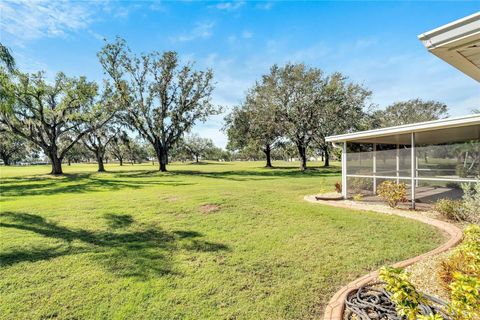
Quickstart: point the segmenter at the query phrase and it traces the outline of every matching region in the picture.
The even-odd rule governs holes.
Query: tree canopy
[[[118,38],[115,42],[106,44],[98,55],[105,72],[111,77],[121,97],[126,110],[122,115],[125,123],[140,134],[147,141],[154,147],[159,164],[159,171],[166,171],[169,149],[179,141],[184,133],[189,131],[197,121],[204,121],[210,116],[218,113],[220,109],[211,104],[211,96],[213,89],[213,74],[212,70],[200,71],[194,71],[192,62],[181,65],[177,53],[172,51],[167,51],[162,54],[155,52],[138,56],[132,53],[124,40]]]
[[[0,130],[0,157],[5,165],[7,166],[12,164],[12,162],[18,161],[27,156],[27,146],[25,140],[21,138],[19,138],[12,134],[8,132]]]
[[[271,151],[281,139],[284,128],[279,124],[280,118],[280,106],[276,104],[273,95],[275,91],[274,84],[268,77],[264,77],[261,82],[257,82],[253,88],[248,93],[242,105],[235,107],[231,113],[225,119],[226,125],[226,131],[229,139],[229,143],[228,147],[233,150],[239,150],[248,147],[259,148],[264,152],[266,159],[266,167],[272,167],[271,158]]]
[[[446,104],[431,100],[425,101],[418,98],[406,101],[396,102],[389,106],[385,110],[377,111],[374,115],[378,126],[385,127],[395,126],[419,122],[431,121],[448,117],[448,109]]]
[[[0,123],[10,132],[30,141],[42,149],[49,158],[52,165],[52,174],[62,174],[62,161],[68,151],[86,134],[92,130],[84,125],[87,118],[97,116],[92,114],[98,87],[96,83],[87,81],[85,77],[68,77],[62,73],[58,73],[51,85],[45,79],[43,73],[27,74],[18,72],[15,76],[3,79],[4,83],[8,89],[8,93],[14,102],[8,109],[3,107],[0,111]]]
[[[313,146],[322,149],[325,156],[325,163],[328,167],[329,146],[325,141],[325,136],[357,128],[361,121],[352,121],[352,119],[360,119],[364,117],[368,99],[371,93],[359,85],[347,82],[347,78],[338,73],[327,76],[319,68],[312,68],[302,64],[287,64],[281,67],[274,65],[270,70],[248,93],[243,104],[235,108],[226,119],[226,129],[229,139],[229,148],[237,149],[255,146],[263,148],[267,158],[267,166],[271,166],[270,159],[270,150],[276,144],[284,143],[286,139],[292,142],[296,147],[301,163],[300,168],[305,171],[307,163],[307,151]]]
[[[198,164],[200,157],[204,157],[215,148],[213,141],[210,139],[202,138],[196,134],[192,134],[185,137],[183,141],[183,145],[185,149],[195,160]]]

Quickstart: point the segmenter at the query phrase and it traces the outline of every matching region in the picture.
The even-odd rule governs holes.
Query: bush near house
[[[480,182],[478,182],[473,185],[469,184],[462,184],[461,186],[464,194],[462,200],[441,199],[436,202],[434,209],[447,218],[456,221],[462,221],[479,224],[480,222]]]
[[[372,191],[373,189],[373,180],[369,178],[353,177],[355,178],[350,178],[349,181],[348,185],[351,189],[354,192],[358,194],[363,193],[368,193]]]
[[[441,280],[448,289],[453,280],[455,272],[460,272],[465,275],[475,277],[480,280],[480,225],[471,225],[464,230],[464,238],[462,242],[442,264],[439,272],[439,276]]]
[[[463,207],[463,201],[461,200],[441,199],[436,202],[434,209],[441,214],[447,218],[456,221],[465,221],[465,213]]]
[[[395,303],[398,316],[403,316],[410,320],[416,320],[420,314],[421,308],[421,304],[425,302],[425,300],[420,292],[418,292],[413,284],[409,281],[407,273],[402,269],[390,267],[382,267],[379,274],[381,280],[385,282],[385,288],[387,292],[391,293],[390,300]]]
[[[449,307],[450,312],[454,315],[455,319],[462,320],[476,320],[480,319],[480,281],[478,277],[473,277],[465,275],[457,271],[454,275],[454,281],[450,284],[451,294],[451,303]]]
[[[448,312],[454,320],[471,320],[480,319],[480,225],[473,224],[467,227],[464,232],[464,240],[441,265],[439,272],[439,278],[445,286],[450,292],[450,301],[448,305]],[[425,320],[429,319],[442,320],[442,316],[437,314],[421,315],[421,304],[426,302],[422,293],[417,291],[415,287],[409,280],[408,274],[404,270],[390,267],[383,267],[380,271],[380,279],[385,282],[385,289],[391,294],[390,299],[396,304],[396,308],[398,315],[410,320]]]
[[[465,221],[473,223],[480,224],[480,179],[472,186],[469,184],[462,184],[462,188],[464,193],[463,200],[463,208],[465,217]]]
[[[397,314],[401,317],[410,320],[443,320],[442,315],[435,313],[423,314],[426,310],[421,305],[428,305],[429,301],[415,287],[409,280],[409,276],[404,270],[390,267],[383,267],[380,271],[380,279],[385,282],[385,290],[390,293],[390,299],[396,306]],[[449,319],[460,320],[475,320],[480,318],[480,282],[478,278],[465,275],[457,271],[454,275],[453,281],[450,285],[451,293],[450,301],[446,309],[450,316]]]
[[[406,196],[406,185],[403,183],[397,183],[393,181],[385,181],[379,185],[377,189],[378,194],[383,200],[387,202],[389,206],[393,208],[397,207],[398,203],[407,201]]]

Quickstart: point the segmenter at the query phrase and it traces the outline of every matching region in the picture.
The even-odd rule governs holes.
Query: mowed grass
[[[308,203],[303,200],[303,195],[332,190],[334,183],[340,180],[338,168],[314,168],[302,174],[293,163],[275,163],[276,169],[265,169],[262,162],[171,164],[168,173],[156,172],[157,167],[149,164],[130,166],[107,165],[107,173],[97,174],[95,164],[65,166],[66,177],[51,177],[47,166],[1,168],[0,261],[0,318],[5,319],[306,319],[319,318],[332,294],[345,283],[380,266],[426,252],[444,241],[443,235],[429,226],[395,216],[353,211]]]

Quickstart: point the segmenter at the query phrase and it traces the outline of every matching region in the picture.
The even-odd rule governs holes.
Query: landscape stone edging
[[[461,230],[454,225],[446,222],[397,209],[383,209],[382,207],[374,206],[369,207],[365,206],[356,206],[355,203],[346,203],[338,201],[331,201],[317,200],[314,195],[304,196],[304,200],[312,203],[321,204],[342,208],[364,211],[372,211],[387,214],[394,214],[398,216],[415,220],[433,226],[450,235],[450,239],[439,247],[421,255],[393,264],[393,267],[399,268],[403,268],[430,257],[446,251],[458,244],[461,240],[463,235]],[[344,304],[345,299],[350,292],[374,280],[378,277],[378,270],[377,270],[354,280],[341,288],[333,295],[325,309],[323,320],[343,320]]]

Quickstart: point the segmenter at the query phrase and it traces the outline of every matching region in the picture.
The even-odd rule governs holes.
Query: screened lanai
[[[384,181],[388,180],[405,183],[408,187],[408,196],[412,209],[419,203],[432,203],[441,198],[459,198],[462,194],[461,183],[475,183],[480,175],[480,114],[399,126],[333,136],[327,137],[327,142],[331,142],[336,146],[342,148],[342,194],[345,199],[360,193],[364,197],[375,196],[378,186]]]

